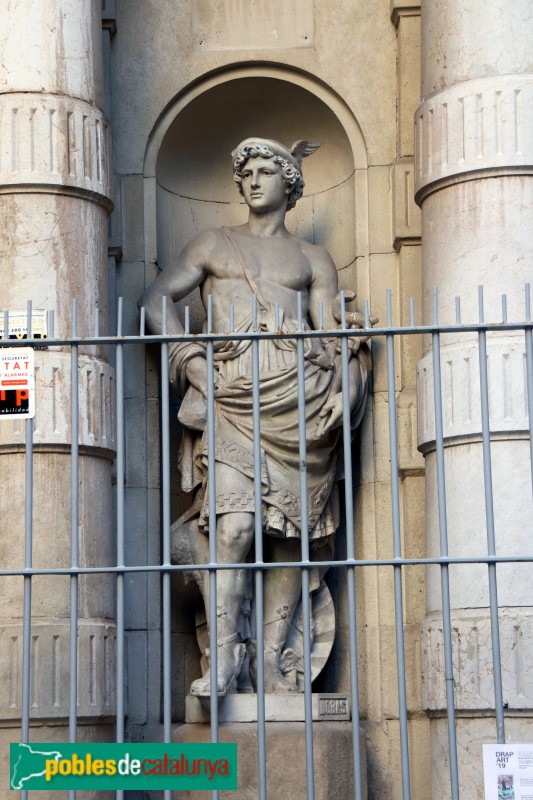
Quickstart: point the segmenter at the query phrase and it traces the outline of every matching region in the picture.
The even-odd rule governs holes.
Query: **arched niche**
[[[277,139],[287,145],[298,139],[311,139],[321,143],[321,148],[302,163],[306,185],[303,197],[287,216],[287,226],[294,233],[329,250],[337,266],[341,288],[356,288],[356,262],[368,255],[367,178],[367,155],[361,131],[346,104],[325,85],[308,75],[279,66],[256,64],[216,73],[189,87],[168,106],[154,127],[147,147],[144,166],[145,204],[145,255],[148,268],[156,259],[161,269],[171,266],[184,245],[198,232],[207,228],[246,222],[247,210],[233,181],[231,152],[240,141],[254,135]],[[178,577],[174,589],[173,613],[176,621],[174,664],[177,683],[175,718],[182,718],[184,697],[193,678],[199,677],[199,662],[188,654],[195,652],[196,631],[194,613],[202,604],[194,585],[185,586]],[[180,492],[178,476],[172,475],[172,520],[189,507],[191,497]],[[347,690],[346,669],[332,665],[332,675],[324,678],[323,691]],[[192,314],[192,331],[200,331],[203,315],[198,294],[178,305],[190,304]],[[339,617],[337,638],[339,653],[347,652],[347,621]],[[172,463],[176,465],[179,431],[176,425],[171,428]],[[339,655],[332,662],[343,661]]]
[[[342,285],[355,288],[355,260],[363,252],[356,233],[364,228],[358,215],[366,219],[366,202],[358,203],[356,193],[357,175],[366,169],[366,152],[359,128],[340,99],[310,78],[283,70],[269,68],[250,70],[243,68],[231,73],[210,78],[175,101],[163,115],[151,138],[145,162],[145,177],[154,179],[155,187],[157,234],[154,253],[162,270],[172,264],[184,245],[198,232],[210,227],[243,224],[247,218],[247,209],[233,181],[231,152],[242,139],[255,135],[276,139],[288,145],[299,138],[321,142],[321,148],[303,163],[303,172],[306,185],[303,197],[287,216],[287,228],[297,235],[327,248],[343,276]],[[202,316],[196,300],[192,304],[196,329]]]

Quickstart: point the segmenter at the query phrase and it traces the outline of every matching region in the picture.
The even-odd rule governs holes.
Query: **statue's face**
[[[248,159],[242,170],[242,179],[241,183],[243,196],[250,209],[257,213],[266,213],[286,206],[290,189],[286,184],[282,174],[280,165],[275,163],[273,159],[257,157]]]

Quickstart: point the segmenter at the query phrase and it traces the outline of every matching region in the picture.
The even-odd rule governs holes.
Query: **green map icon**
[[[10,788],[13,790],[21,790],[26,788],[25,784],[31,779],[44,776],[46,761],[51,759],[58,760],[62,757],[62,753],[58,751],[53,751],[41,749],[35,744],[29,744],[21,743],[11,745],[11,765]],[[16,750],[15,754],[13,751],[14,747]]]

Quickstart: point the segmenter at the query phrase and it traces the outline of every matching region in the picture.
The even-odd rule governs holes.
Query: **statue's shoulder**
[[[302,251],[308,260],[312,269],[323,269],[326,267],[334,267],[334,263],[330,254],[322,245],[310,243],[305,240],[299,239],[299,241]]]
[[[248,228],[247,224],[243,224],[236,226],[224,226],[216,229],[220,237],[227,239],[228,235],[235,238],[240,238],[242,234],[246,232]]]
[[[199,232],[190,240],[190,244],[200,246],[212,246],[220,242],[224,235],[222,228],[208,228]]]
[[[181,255],[181,259],[187,261],[191,261],[195,263],[203,262],[204,263],[208,262],[210,258],[218,249],[223,239],[223,233],[221,229],[215,228],[209,228],[201,231],[194,235],[185,246]]]

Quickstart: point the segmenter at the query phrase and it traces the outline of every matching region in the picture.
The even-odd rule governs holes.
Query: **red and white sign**
[[[34,350],[28,346],[23,348],[0,348],[0,419],[27,418],[34,418],[35,411]]]

